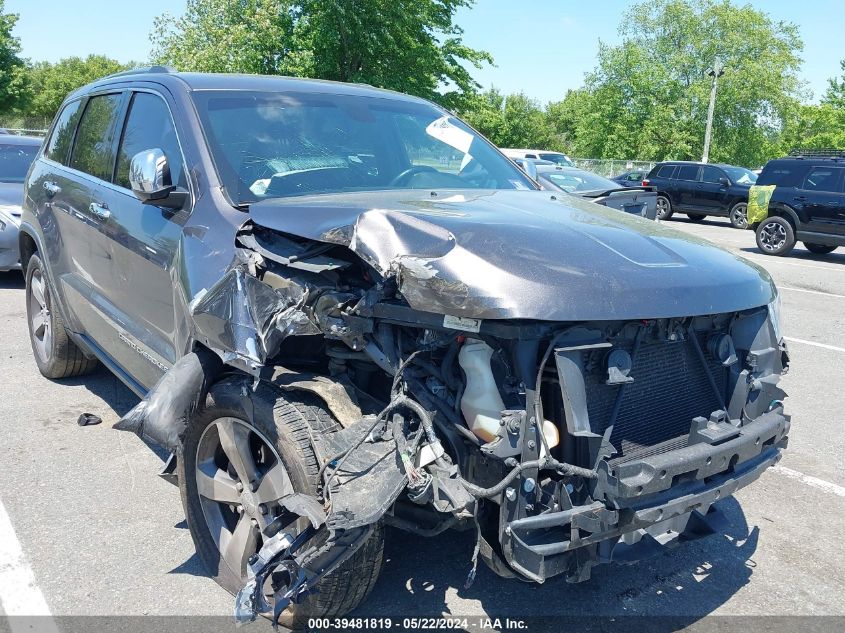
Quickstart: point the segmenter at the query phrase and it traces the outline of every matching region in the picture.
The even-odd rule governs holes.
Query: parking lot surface
[[[722,219],[695,224],[680,219],[667,225],[701,236],[766,268],[780,286],[792,367],[782,384],[789,395],[787,410],[793,417],[790,445],[781,464],[722,505],[730,523],[723,533],[678,548],[636,566],[595,567],[591,582],[573,586],[555,578],[540,587],[499,579],[481,565],[474,585],[464,589],[473,543],[473,533],[449,533],[427,540],[390,530],[383,573],[370,599],[353,615],[390,617],[455,615],[503,617],[546,615],[673,615],[692,625],[706,614],[755,615],[845,615],[845,548],[841,547],[845,515],[845,248],[826,256],[812,255],[799,245],[789,258],[769,258],[757,252],[752,231],[734,230]],[[52,383],[40,376],[33,361],[26,328],[23,281],[18,273],[0,273],[0,417],[3,427],[0,454],[0,599],[4,613],[68,615],[229,615],[234,601],[202,571],[187,530],[177,489],[156,476],[163,458],[133,435],[112,430],[112,426],[138,399],[104,368],[89,377]],[[102,425],[81,427],[75,422],[82,411],[102,416]],[[267,623],[259,621],[248,630],[269,630]]]

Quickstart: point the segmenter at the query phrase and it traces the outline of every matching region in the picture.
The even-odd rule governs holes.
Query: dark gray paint
[[[730,312],[767,304],[776,296],[773,284],[766,271],[705,241],[677,231],[569,196],[563,201],[546,192],[492,191],[402,191],[322,195],[266,201],[252,206],[250,216],[258,225],[315,240],[344,244],[384,275],[399,274],[400,290],[413,308],[421,310],[482,319],[533,319],[563,321],[659,318]]]

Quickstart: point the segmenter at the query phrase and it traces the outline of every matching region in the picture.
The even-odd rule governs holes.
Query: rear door
[[[674,184],[676,205],[682,210],[693,210],[698,211],[702,209],[698,196],[698,183],[699,165],[695,164],[681,164],[676,171]]]
[[[176,322],[175,305],[188,302],[179,293],[177,258],[182,228],[190,212],[190,207],[176,211],[142,203],[131,191],[129,168],[132,157],[140,152],[160,147],[167,158],[173,184],[188,190],[185,164],[171,111],[162,93],[140,90],[132,93],[119,142],[113,182],[100,188],[96,203],[108,209],[108,222],[101,226],[112,267],[112,285],[105,304],[105,315],[116,334],[106,342],[109,354],[146,388],[150,388],[182,352],[176,349],[177,332],[183,332],[185,324]]]
[[[727,211],[729,186],[721,181],[728,178],[726,173],[718,167],[708,165],[700,167],[699,180],[696,186],[696,193],[694,202],[704,213],[725,215]]]
[[[800,187],[795,193],[795,202],[802,206],[808,220],[807,225],[803,230],[826,233],[842,233],[845,209],[843,209],[843,180],[845,176],[845,167],[818,165],[810,168]]]

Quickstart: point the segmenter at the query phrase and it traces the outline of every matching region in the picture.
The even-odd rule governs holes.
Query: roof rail
[[[845,158],[845,150],[837,149],[803,149],[793,148],[789,153],[790,158],[791,157],[822,158]]]
[[[102,78],[104,79],[131,75],[150,73],[165,74],[178,72],[175,68],[169,66],[157,65],[149,65],[151,66],[138,67],[110,74]]]

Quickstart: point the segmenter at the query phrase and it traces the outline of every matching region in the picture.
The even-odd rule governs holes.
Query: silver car
[[[36,156],[42,140],[38,137],[18,136],[2,133],[0,137],[0,272],[21,268],[18,238],[23,198],[23,185],[29,168]]]

